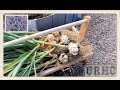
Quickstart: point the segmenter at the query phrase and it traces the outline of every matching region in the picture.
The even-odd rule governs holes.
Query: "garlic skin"
[[[78,55],[79,51],[78,45],[75,43],[71,42],[68,47],[69,53],[72,55]]]
[[[50,40],[53,41],[55,40],[55,38],[53,34],[49,34],[47,35]]]
[[[61,53],[60,57],[59,55],[59,60],[63,63],[67,63],[68,61],[68,57],[65,53]]]
[[[61,42],[65,43],[63,44],[68,44],[69,40],[68,36],[66,35],[62,35],[61,38]]]
[[[57,42],[56,41],[52,41],[53,44],[57,44]]]

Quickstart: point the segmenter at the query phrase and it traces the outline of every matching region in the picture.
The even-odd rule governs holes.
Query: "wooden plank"
[[[73,14],[66,14],[66,24],[69,23],[71,23],[73,20]]]
[[[87,33],[89,28],[90,24],[91,17],[90,16],[86,16],[83,18],[88,20],[87,21],[83,23],[82,23],[80,28],[79,33],[81,37],[81,42],[83,40]]]
[[[38,31],[45,30],[52,28],[52,21],[53,23],[52,19],[52,15],[48,16],[43,18],[41,18],[36,21],[37,29]]]
[[[53,24],[53,27],[57,27],[58,26],[66,24],[65,23],[65,14],[54,14],[53,17],[53,22],[52,20]]]

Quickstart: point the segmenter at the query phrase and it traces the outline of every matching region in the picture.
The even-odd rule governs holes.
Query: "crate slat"
[[[52,16],[47,16],[49,17],[41,18],[37,20],[36,21],[37,30],[39,30],[39,31],[48,29],[52,28],[52,24],[53,20],[52,22]]]
[[[57,27],[58,26],[66,24],[65,23],[65,14],[55,14],[54,16],[53,14],[53,19],[52,24],[53,22],[53,27]]]
[[[78,14],[73,14],[73,22],[77,20],[78,20]]]
[[[73,14],[66,14],[66,24],[69,23],[71,23],[73,18]]]
[[[31,31],[34,29],[38,30],[39,31],[48,29],[56,27],[62,25],[73,22],[81,18],[81,14],[53,14],[51,15],[50,15],[46,17],[40,18],[36,20],[29,20],[29,21],[28,25],[29,23],[28,27],[30,28],[28,28],[30,32]]]
[[[29,31],[33,31],[34,29],[37,30],[36,21],[37,20],[29,20],[28,23],[28,29]]]

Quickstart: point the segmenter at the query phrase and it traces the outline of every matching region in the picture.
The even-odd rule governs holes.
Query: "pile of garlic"
[[[78,55],[79,51],[78,45],[75,43],[69,41],[69,37],[66,35],[62,35],[60,38],[60,40],[63,44],[68,45],[68,49],[70,54],[76,56],[74,55]],[[59,56],[59,60],[63,63],[64,63],[68,62],[68,55],[64,54],[66,53],[61,53],[60,58]],[[55,37],[53,34],[49,34],[48,37],[52,42],[54,44],[56,44]]]

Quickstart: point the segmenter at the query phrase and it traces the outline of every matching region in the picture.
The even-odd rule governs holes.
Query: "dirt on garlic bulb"
[[[71,44],[70,42],[68,46],[69,52],[72,56],[73,55],[78,55],[79,51],[78,45],[75,43],[71,42]]]
[[[59,55],[59,60],[63,63],[67,63],[68,61],[68,55],[64,54],[66,53],[61,53],[60,57]]]

